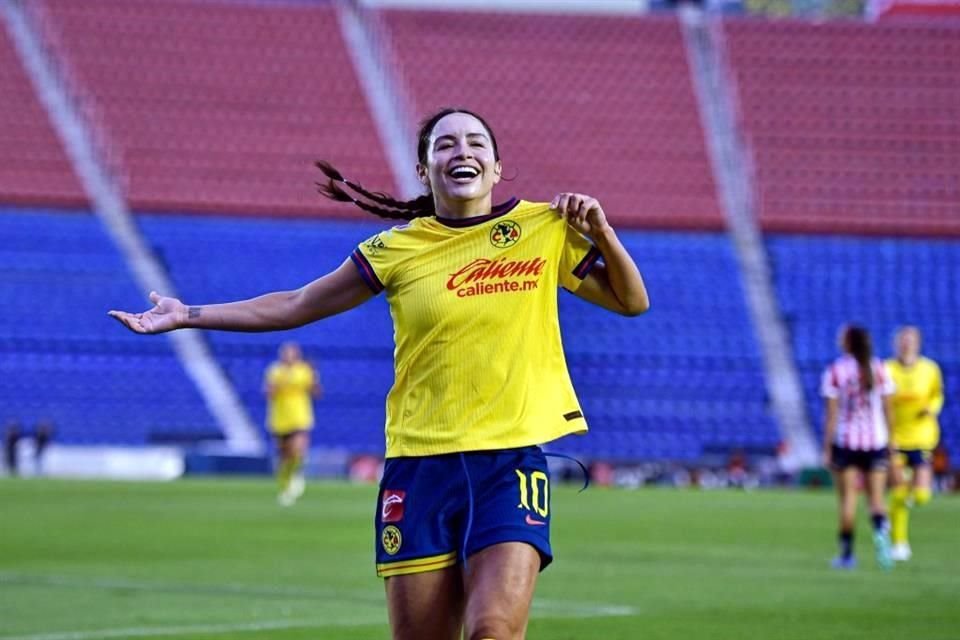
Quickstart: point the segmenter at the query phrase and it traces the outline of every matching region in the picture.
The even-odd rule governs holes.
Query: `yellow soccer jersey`
[[[425,217],[381,233],[362,243],[351,257],[366,282],[376,293],[385,289],[394,325],[395,353],[395,382],[386,399],[386,454],[388,458],[519,447],[544,443],[567,434],[586,432],[587,426],[570,380],[562,348],[557,309],[558,286],[575,291],[601,254],[545,204],[513,200],[496,207],[490,215],[460,220]]]
[[[266,384],[274,389],[273,395],[268,398],[267,424],[272,432],[281,435],[295,431],[313,428],[314,418],[311,396],[311,392],[316,382],[315,373],[311,366],[304,362],[296,362],[290,365],[278,362],[271,365],[266,372],[265,379]]]
[[[895,359],[887,360],[886,365],[896,386],[896,392],[892,399],[893,403],[893,421],[892,436],[895,448],[907,450],[914,449],[931,450],[935,448],[939,440],[939,426],[937,418],[944,403],[941,372],[937,364],[929,359],[921,357],[912,367],[906,367]],[[923,409],[929,411],[930,415],[918,416]]]

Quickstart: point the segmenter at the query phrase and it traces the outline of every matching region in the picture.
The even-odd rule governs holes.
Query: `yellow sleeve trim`
[[[404,560],[387,563],[378,563],[376,567],[378,577],[387,577],[412,574],[432,571],[449,567],[457,564],[457,553],[454,551],[445,554],[410,560]]]

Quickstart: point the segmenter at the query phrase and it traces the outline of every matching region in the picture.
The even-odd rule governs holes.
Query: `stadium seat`
[[[3,97],[3,106],[0,112],[0,202],[25,205],[82,207],[86,205],[86,197],[61,144],[33,88],[9,37],[6,29],[0,29],[0,93]]]
[[[818,431],[822,431],[823,403],[819,393],[821,372],[837,355],[837,332],[842,323],[859,322],[872,332],[875,352],[882,358],[892,355],[892,337],[897,326],[915,323],[924,333],[924,352],[941,364],[947,388],[947,400],[942,417],[943,441],[951,452],[960,451],[960,406],[950,399],[956,397],[957,381],[960,377],[960,330],[955,320],[960,314],[960,244],[956,241],[912,239],[871,239],[867,238],[775,235],[768,240],[779,302],[792,331],[793,344],[805,391],[810,415]]]
[[[565,292],[560,293],[562,329],[570,371],[592,429],[590,437],[566,439],[554,449],[595,457],[669,457],[685,460],[698,459],[706,448],[739,447],[772,452],[780,436],[767,408],[761,360],[746,313],[732,253],[726,237],[708,233],[623,232],[622,237],[643,268],[653,300],[653,310],[641,319],[620,317],[587,304]],[[338,266],[359,242],[387,226],[376,219],[367,223],[292,221],[150,214],[138,216],[147,239],[165,259],[184,299],[213,302],[255,296],[271,290],[296,288]],[[263,423],[262,375],[282,340],[298,340],[318,367],[327,394],[317,405],[317,443],[360,453],[383,452],[383,402],[393,378],[392,324],[382,296],[351,312],[283,334],[208,332],[207,337],[256,421]],[[701,265],[693,273],[688,264]]]
[[[497,134],[506,176],[513,178],[503,187],[528,200],[548,200],[561,191],[583,191],[599,197],[609,215],[619,223],[646,227],[718,229],[722,223],[678,22],[668,17],[583,16],[503,13],[385,10],[382,14],[399,69],[418,114],[424,115],[444,106],[466,106],[485,116]],[[470,83],[461,82],[462,66],[458,56],[437,55],[436,51],[483,52],[484,66],[471,67]],[[491,33],[498,34],[495,49],[486,44]]]
[[[930,23],[874,25],[849,21],[820,24],[796,21],[775,22],[729,19],[724,22],[739,96],[742,123],[752,152],[760,222],[768,231],[923,235],[960,233],[960,123],[960,32],[955,25]]]
[[[0,208],[0,294],[6,307],[0,317],[0,420],[17,419],[29,428],[40,419],[53,420],[57,442],[77,444],[144,444],[152,440],[155,433],[179,433],[183,442],[222,436],[191,380],[186,377],[166,337],[140,338],[124,330],[105,314],[110,308],[140,308],[145,304],[123,261],[98,220],[88,213]]]
[[[392,176],[339,30],[334,7],[328,3],[141,2],[136,0],[51,0],[45,4],[63,50],[87,98],[95,102],[106,141],[121,160],[127,194],[136,209],[193,212],[229,212],[233,214],[355,216],[349,209],[332,207],[315,194],[313,161],[323,157],[342,165],[356,179],[386,191],[394,189]]]

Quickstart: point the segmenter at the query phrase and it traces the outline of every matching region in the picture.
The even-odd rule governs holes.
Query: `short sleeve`
[[[896,390],[896,385],[892,377],[888,368],[882,364],[881,364],[875,368],[879,381],[878,386],[882,396],[891,396],[895,394]]]
[[[271,364],[268,368],[265,373],[264,378],[265,383],[272,386],[276,385],[278,381],[280,374],[280,368],[275,364]]]
[[[583,280],[601,257],[601,253],[587,238],[565,223],[565,237],[559,267],[559,285],[572,292],[578,289]]]
[[[385,289],[388,283],[396,261],[395,252],[389,250],[388,244],[390,232],[382,232],[362,242],[353,252],[350,257],[360,275],[374,294],[378,294]]]
[[[840,387],[835,368],[834,366],[829,366],[822,375],[820,392],[822,397],[835,399],[839,397],[840,393]]]

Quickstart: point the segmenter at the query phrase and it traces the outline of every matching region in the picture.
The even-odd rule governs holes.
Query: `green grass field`
[[[0,640],[86,640],[140,638],[278,640],[377,639],[388,638],[381,581],[373,575],[371,535],[375,487],[314,483],[296,508],[278,508],[269,481],[225,480],[183,481],[167,484],[0,480]],[[960,521],[960,498],[940,496],[914,517],[914,560],[886,574],[874,566],[864,514],[857,544],[861,565],[855,572],[837,573],[827,568],[834,549],[834,502],[831,493],[592,489],[578,496],[573,489],[557,488],[553,496],[555,564],[542,575],[528,635],[530,639],[625,640],[843,639],[848,638],[950,640],[960,639],[960,553],[956,552]]]

